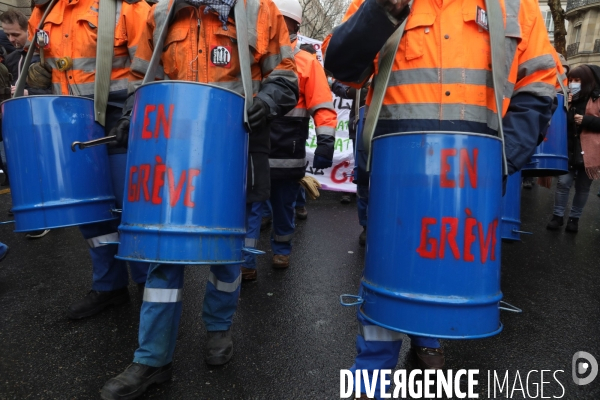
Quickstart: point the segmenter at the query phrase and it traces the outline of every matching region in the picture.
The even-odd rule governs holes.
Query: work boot
[[[366,238],[367,228],[366,226],[362,228],[364,229],[363,230],[359,236],[359,245],[364,246],[365,246],[366,242]]]
[[[296,207],[295,209],[296,215],[296,217],[301,220],[306,220],[308,215],[306,208],[307,207]]]
[[[340,203],[343,204],[350,204],[351,202],[351,197],[348,195],[343,195],[342,197],[341,195]]]
[[[26,234],[26,238],[31,239],[36,239],[41,238],[48,234],[51,231],[48,229],[44,229],[46,230],[33,231]]]
[[[550,221],[547,225],[547,229],[550,230],[558,230],[562,225],[563,227],[564,219],[562,216],[554,215]]]
[[[244,281],[252,281],[257,279],[257,269],[255,268],[251,268],[241,267],[241,273],[243,282]]]
[[[445,357],[444,353],[443,348],[434,348],[411,346],[416,359],[419,368],[424,369],[443,369],[445,362]]]
[[[155,383],[162,383],[172,378],[172,362],[162,367],[152,367],[147,365],[136,363],[132,363],[122,373],[106,382],[101,391],[101,398],[105,400],[127,400],[134,399],[142,395],[147,389],[151,385]]]
[[[578,224],[579,218],[569,218],[568,222],[565,229],[566,232],[577,233],[578,231]]]
[[[262,231],[268,229],[271,225],[272,217],[263,217],[261,220],[261,224],[260,231]]]
[[[205,362],[210,365],[222,365],[228,362],[231,358],[233,354],[233,345],[231,331],[230,329],[225,331],[207,331],[207,338],[205,358]]]
[[[288,268],[289,266],[289,260],[290,256],[288,255],[283,255],[277,254],[273,256],[272,264],[273,268],[282,269]]]
[[[92,290],[82,299],[70,305],[67,312],[67,316],[71,319],[80,319],[94,315],[105,309],[106,307],[120,305],[130,301],[129,292],[127,287],[112,291],[98,291]]]

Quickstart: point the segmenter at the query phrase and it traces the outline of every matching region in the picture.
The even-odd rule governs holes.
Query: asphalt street
[[[223,367],[208,367],[202,359],[206,333],[200,316],[208,269],[200,266],[187,267],[181,327],[175,353],[173,381],[150,388],[144,399],[340,399],[340,369],[349,368],[355,359],[356,310],[339,305],[339,294],[356,294],[363,266],[364,250],[358,243],[359,232],[355,200],[349,205],[339,204],[340,194],[329,192],[308,203],[308,219],[298,223],[290,269],[272,270],[269,232],[262,232],[259,248],[268,252],[259,258],[258,281],[243,284],[233,330],[235,352],[231,361]],[[502,312],[503,333],[484,340],[444,340],[448,369],[479,369],[478,398],[537,398],[600,399],[600,377],[586,386],[576,385],[572,378],[572,357],[578,351],[586,351],[600,361],[600,199],[596,195],[600,185],[595,182],[577,234],[547,231],[545,227],[552,213],[553,190],[537,187],[522,192],[522,230],[533,232],[518,243],[502,244],[502,287],[505,301],[524,310],[521,314]],[[86,294],[91,285],[91,264],[86,245],[77,228],[55,229],[39,240],[28,240],[9,225],[0,225],[0,240],[11,248],[7,256],[0,264],[0,399],[98,399],[101,387],[110,378],[121,372],[131,361],[137,342],[140,301],[136,284],[129,285],[132,302],[81,321],[70,321],[65,314],[68,305]],[[509,371],[506,388],[488,393],[487,373],[504,378]],[[406,339],[397,368],[415,369]],[[10,194],[0,194],[0,219],[9,221]]]

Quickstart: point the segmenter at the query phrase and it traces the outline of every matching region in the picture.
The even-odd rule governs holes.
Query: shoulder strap
[[[96,54],[96,66],[94,88],[94,104],[95,120],[104,127],[105,125],[106,110],[110,87],[113,56],[114,50],[115,20],[117,9],[117,0],[100,0],[99,7],[99,15],[97,45]]]
[[[234,13],[236,24],[237,42],[239,55],[242,84],[244,91],[245,102],[244,113],[244,123],[249,131],[247,110],[253,105],[253,94],[251,74],[251,67],[248,37],[248,22],[246,13],[245,2],[244,0],[237,0],[234,9]]]

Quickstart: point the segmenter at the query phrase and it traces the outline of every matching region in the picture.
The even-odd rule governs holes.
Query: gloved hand
[[[254,97],[253,104],[248,111],[248,122],[252,131],[256,131],[261,129],[266,125],[270,111],[269,106],[264,101],[257,97]]]
[[[52,82],[52,70],[50,66],[46,63],[42,65],[39,61],[31,64],[28,70],[26,81],[29,87],[33,88],[42,89],[46,89],[50,87]]]
[[[117,146],[127,148],[128,146],[128,142],[130,123],[130,117],[121,117],[118,121],[116,125],[113,127],[109,133],[109,135],[114,135],[116,136],[115,140],[117,144]]]
[[[332,166],[332,160],[316,154],[314,155],[313,164],[313,168],[318,169],[323,169],[328,168]]]

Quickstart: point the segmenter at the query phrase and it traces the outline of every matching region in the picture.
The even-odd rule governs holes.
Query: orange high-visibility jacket
[[[46,61],[52,68],[52,93],[57,94],[92,97],[94,92],[99,4],[97,0],[58,0],[46,18],[43,28],[49,35],[49,45],[43,50]],[[117,20],[115,30],[113,65],[111,76],[109,102],[123,103],[127,95],[129,68],[144,26],[150,7],[144,0],[117,0]],[[29,20],[29,39],[31,40],[45,9],[36,6]],[[73,64],[72,68],[64,72],[59,71],[56,62],[63,57],[70,57]]]
[[[165,76],[170,79],[209,83],[243,94],[237,45],[237,33],[234,19],[230,16],[225,30],[216,12],[210,11],[205,14],[205,6],[195,7],[187,3],[179,2],[176,6],[175,17],[169,26],[157,78],[161,80]],[[283,18],[271,0],[246,0],[246,12],[248,16],[248,39],[251,50],[251,72],[254,95],[258,93],[263,85],[277,78],[285,78],[297,86],[297,76],[288,34]],[[148,15],[146,28],[132,64],[133,82],[143,79],[152,55],[153,48],[172,1],[159,1]],[[259,96],[272,107],[277,107],[268,96]]]
[[[273,121],[271,125],[271,150],[269,160],[272,179],[301,179],[305,173],[306,142],[309,132],[309,122],[311,115],[314,121],[317,139],[317,147],[314,153],[332,160],[335,143],[335,132],[337,124],[337,113],[334,108],[332,96],[324,70],[314,55],[300,49],[296,40],[293,44],[294,50],[294,58],[296,63],[299,83],[299,98],[297,106],[284,116]]]
[[[420,0],[414,2],[407,18],[405,30],[396,54],[378,122],[375,135],[411,130],[458,130],[495,134],[498,128],[492,79],[489,34],[481,13],[486,11],[485,0]],[[503,96],[503,119],[510,173],[518,170],[529,158],[541,133],[550,117],[554,101],[557,72],[552,49],[537,2],[532,0],[499,0],[504,19],[506,62],[499,71],[505,84],[501,89]],[[343,22],[333,33],[328,45],[325,66],[337,79],[358,85],[378,70],[378,51],[400,23],[389,16],[372,0],[353,0]],[[369,105],[373,94],[371,89],[367,99]],[[518,114],[517,109],[525,109],[529,112]],[[509,106],[516,112],[508,114]]]

